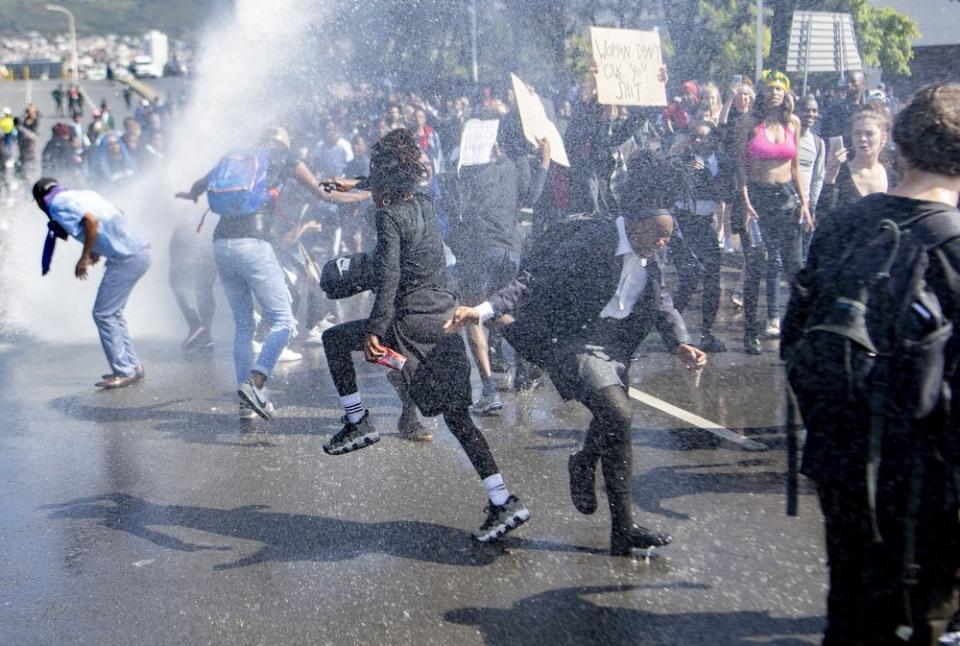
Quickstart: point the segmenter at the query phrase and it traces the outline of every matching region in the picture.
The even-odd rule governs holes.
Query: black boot
[[[627,444],[618,450],[612,451],[613,455],[605,455],[601,460],[605,484],[611,515],[611,556],[636,556],[635,552],[669,544],[672,539],[669,535],[659,533],[633,524],[632,517],[632,503],[630,497],[630,479],[632,475],[630,446]]]
[[[637,525],[633,525],[628,528],[616,530],[611,534],[611,556],[634,556],[636,552],[664,546],[672,542],[672,536]]]

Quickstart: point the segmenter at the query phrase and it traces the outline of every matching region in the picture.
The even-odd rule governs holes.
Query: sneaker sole
[[[380,441],[380,435],[378,431],[374,431],[373,433],[369,433],[354,440],[348,444],[334,448],[325,444],[322,449],[329,455],[341,455],[368,447]]]
[[[272,414],[260,405],[255,398],[250,396],[243,389],[238,389],[237,392],[238,396],[249,405],[254,412],[262,418],[266,420],[272,420]]]
[[[497,540],[501,538],[511,531],[518,528],[529,520],[531,516],[529,510],[524,509],[517,512],[505,521],[483,534],[475,534],[475,539],[482,543],[485,543]]]
[[[493,416],[498,415],[503,409],[503,403],[487,406],[482,408],[470,407],[471,412],[480,416]]]

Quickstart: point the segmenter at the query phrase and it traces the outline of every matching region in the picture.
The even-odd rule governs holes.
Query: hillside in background
[[[140,35],[149,29],[158,29],[167,33],[172,37],[190,42],[194,41],[209,17],[219,11],[233,6],[233,0],[58,0],[54,2],[71,10],[76,18],[78,36],[114,34],[123,35]],[[36,31],[47,35],[66,32],[66,17],[47,11],[43,0],[0,0],[0,34],[21,36],[30,31]]]

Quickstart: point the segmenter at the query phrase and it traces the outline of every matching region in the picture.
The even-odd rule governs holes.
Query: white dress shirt
[[[601,313],[601,318],[624,319],[630,315],[636,303],[646,287],[647,281],[647,258],[642,258],[636,254],[627,236],[623,217],[618,217],[616,221],[619,241],[616,256],[623,256],[623,265],[619,282],[616,292]]]
[[[637,255],[630,242],[625,230],[624,217],[617,217],[616,223],[618,232],[618,244],[616,256],[623,256],[623,265],[620,278],[616,292],[600,314],[601,318],[624,319],[630,315],[637,301],[643,293],[647,283],[647,259]],[[489,301],[486,301],[477,306],[482,322],[494,317],[495,313]]]

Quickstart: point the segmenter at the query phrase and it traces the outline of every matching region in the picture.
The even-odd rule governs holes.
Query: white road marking
[[[667,402],[630,386],[628,391],[631,398],[698,428],[708,431],[721,438],[739,445],[749,450],[767,450],[767,446],[759,442],[752,440],[716,423]]]

